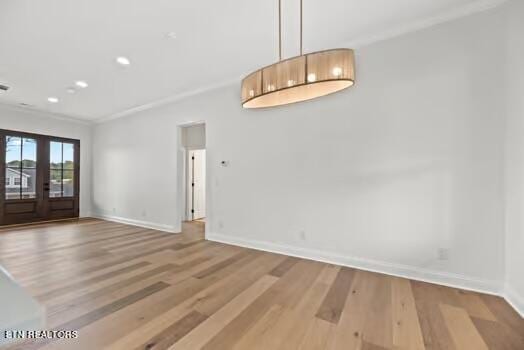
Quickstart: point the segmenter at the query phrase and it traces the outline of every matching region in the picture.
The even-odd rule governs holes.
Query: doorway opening
[[[195,124],[183,125],[180,128],[180,136],[183,161],[182,163],[183,173],[183,179],[182,183],[183,187],[183,208],[182,221],[188,222],[197,228],[204,229],[206,217],[206,132],[204,123],[193,123]]]
[[[187,213],[189,221],[196,221],[205,222],[206,213],[205,212],[205,161],[206,149],[199,149],[197,150],[191,150],[187,151],[188,157],[187,195],[187,207],[188,211]]]

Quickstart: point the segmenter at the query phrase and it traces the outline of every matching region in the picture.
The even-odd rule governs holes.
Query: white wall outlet
[[[449,260],[449,249],[445,248],[439,248],[437,253],[438,257],[439,260],[444,261]]]

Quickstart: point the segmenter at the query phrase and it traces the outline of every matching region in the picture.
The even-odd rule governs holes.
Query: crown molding
[[[410,33],[415,32],[441,24],[482,12],[490,10],[500,6],[509,1],[510,0],[479,0],[443,13],[407,23],[393,28],[389,30],[383,31],[353,39],[346,43],[347,46],[354,48],[363,47],[378,42],[404,35]]]
[[[144,104],[140,105],[100,118],[94,120],[95,123],[102,123],[137,113],[143,111],[170,104],[174,102],[207,92],[218,89],[228,86],[232,85],[238,82],[241,78],[232,79],[226,80],[200,88],[177,94],[169,96],[165,98],[157,100]]]
[[[73,116],[67,114],[51,112],[44,110],[36,108],[23,107],[3,102],[0,102],[0,108],[31,114],[40,116],[44,116],[48,118],[76,123],[84,125],[90,125],[94,123],[92,121]]]

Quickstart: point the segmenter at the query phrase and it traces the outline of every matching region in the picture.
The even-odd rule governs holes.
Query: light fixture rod
[[[281,0],[279,0],[278,3],[278,7],[279,25],[278,23],[279,31],[278,37],[279,43],[279,61],[282,61],[282,7]],[[303,55],[303,0],[300,0],[300,55]]]
[[[278,4],[279,10],[278,8],[279,22],[279,61],[283,60],[282,59],[282,33],[281,28],[282,24],[281,7],[281,0],[279,0]]]
[[[300,0],[300,55],[303,55],[303,0]]]

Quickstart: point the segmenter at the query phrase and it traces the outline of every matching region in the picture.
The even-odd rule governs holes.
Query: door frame
[[[8,129],[0,129],[0,226],[15,224],[20,224],[69,218],[79,218],[80,191],[80,140],[68,138]],[[25,137],[34,139],[38,142],[36,154],[37,158],[36,177],[35,190],[36,198],[24,198],[9,200],[5,200],[5,137],[10,134],[24,138]],[[49,186],[49,175],[50,171],[49,156],[49,146],[51,141],[69,143],[74,145],[74,195],[73,197],[63,197],[49,198],[49,192],[43,189]],[[5,218],[5,203],[29,203],[36,202],[35,206],[37,214],[32,217],[21,218],[15,222],[4,222]],[[54,207],[60,207],[58,202],[73,201],[73,208],[63,211],[63,214],[56,214],[58,211],[53,212],[51,203],[56,203]]]
[[[176,194],[175,201],[177,209],[174,231],[177,232],[182,232],[182,223],[190,219],[187,214],[187,168],[189,165],[187,159],[187,151],[191,149],[190,147],[185,147],[182,140],[183,129],[192,126],[203,124],[207,128],[207,121],[202,119],[201,120],[184,122],[177,123],[174,132],[177,138],[176,145],[177,149],[176,156]],[[211,153],[207,143],[208,138],[206,132],[206,191],[205,195],[206,201],[206,217],[208,220],[211,216],[209,203],[210,197],[209,185],[210,177],[208,176],[210,172],[209,168]],[[209,229],[210,225],[205,225],[205,232],[207,233]]]

